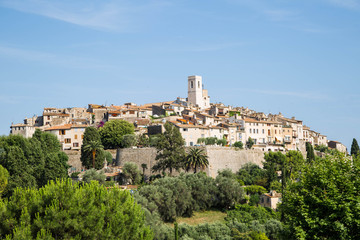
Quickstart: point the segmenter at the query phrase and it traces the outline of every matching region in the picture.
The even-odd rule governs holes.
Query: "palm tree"
[[[84,150],[86,151],[90,151],[92,152],[93,162],[93,168],[95,168],[95,160],[96,152],[102,150],[103,148],[103,144],[102,146],[101,142],[92,140],[90,141],[85,145],[84,146]]]
[[[194,173],[196,173],[198,167],[201,167],[199,168],[203,169],[209,165],[208,157],[204,151],[203,149],[197,148],[191,148],[189,152],[186,157],[186,159],[185,166],[188,171],[190,168],[194,168]]]

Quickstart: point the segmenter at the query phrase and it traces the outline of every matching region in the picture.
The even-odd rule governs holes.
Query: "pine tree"
[[[178,170],[181,166],[183,160],[185,156],[185,151],[184,147],[185,143],[178,128],[168,122],[164,124],[165,130],[164,134],[160,135],[159,140],[156,146],[157,150],[157,154],[156,159],[157,163],[153,166],[152,171],[164,171],[168,169],[171,176],[173,169]]]
[[[359,146],[356,139],[354,137],[353,139],[351,149],[351,155],[358,155],[360,150],[359,147]]]

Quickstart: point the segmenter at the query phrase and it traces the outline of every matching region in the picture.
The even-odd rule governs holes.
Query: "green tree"
[[[247,146],[250,150],[254,144],[254,142],[252,138],[250,137],[249,137],[247,142]]]
[[[267,184],[267,188],[269,188],[271,183],[274,181],[279,181],[278,173],[277,172],[281,170],[283,165],[284,164],[286,159],[285,155],[280,152],[268,152],[270,153],[265,153],[264,156],[265,161],[263,163],[263,168],[264,168],[266,172]]]
[[[127,134],[125,135],[124,135],[122,140],[121,147],[124,148],[129,148],[136,145],[137,141],[137,139],[135,135],[133,134]]]
[[[236,179],[236,176],[229,170],[225,169],[225,170],[219,172],[218,176],[217,176],[215,181],[218,189],[217,194],[217,202],[218,200],[217,206],[222,209],[227,209],[231,208],[237,204],[244,199],[245,195],[244,190]]]
[[[352,142],[351,149],[351,155],[354,156],[358,155],[360,152],[359,146],[356,139],[354,137]]]
[[[150,145],[150,138],[145,134],[143,134],[139,136],[138,141],[138,146],[143,147],[149,147]]]
[[[236,174],[238,180],[243,182],[246,185],[259,185],[265,187],[266,187],[267,178],[266,177],[266,170],[265,170],[261,168],[256,164],[252,163],[247,163],[241,167]]]
[[[226,139],[224,138],[220,139],[218,139],[216,140],[216,144],[220,146],[225,146],[227,143]]]
[[[88,149],[85,149],[85,145],[86,146],[91,142],[97,142],[101,143],[101,138],[99,132],[96,128],[92,127],[87,127],[85,130],[83,139],[83,143],[81,147],[81,156],[80,160],[81,160],[83,166],[87,169],[89,169],[94,168],[93,163],[93,152]],[[105,152],[101,150],[99,151],[95,151],[95,168],[97,169],[102,169],[104,162],[105,157],[106,159]]]
[[[82,180],[86,183],[90,183],[92,181],[96,181],[100,183],[100,184],[104,184],[106,177],[103,171],[97,171],[97,170],[93,168],[88,170],[84,173]]]
[[[358,177],[360,172],[360,159],[355,157],[354,161],[342,154],[334,156],[328,155],[323,159],[317,160],[303,169],[301,177],[296,181],[290,183],[286,190],[286,194],[281,205],[281,210],[284,214],[286,223],[290,227],[289,231],[290,235],[287,239],[350,239],[360,239],[360,226],[359,222],[360,210],[360,198],[359,194],[360,188],[360,178]]]
[[[52,182],[40,189],[17,189],[8,201],[0,201],[0,239],[19,239],[129,239],[153,239],[153,235],[149,227],[145,226],[144,217],[144,213],[139,205],[134,200],[128,191],[124,191],[116,188],[111,189],[107,189],[96,182],[92,182],[88,184],[73,183],[70,179],[64,181]]]
[[[233,146],[234,147],[241,149],[243,149],[243,143],[240,141],[238,141],[234,143]]]
[[[141,179],[141,175],[140,171],[135,163],[130,162],[126,162],[123,167],[122,169],[122,173],[126,180],[130,182],[130,184],[140,184]]]
[[[84,151],[87,152],[91,152],[92,154],[92,168],[100,169],[103,167],[104,159],[102,159],[102,162],[96,162],[96,152],[100,152],[103,151],[103,145],[98,141],[94,141],[92,140],[88,142],[83,146]]]
[[[185,143],[178,128],[172,124],[167,121],[164,126],[165,130],[164,134],[160,135],[159,140],[156,146],[157,149],[156,162],[152,169],[154,172],[159,171],[164,171],[168,168],[170,175],[172,175],[173,169],[179,170],[185,156],[185,151],[184,147]]]
[[[105,158],[108,164],[112,164],[113,162],[113,157],[111,153],[107,151],[104,151]]]
[[[0,164],[0,198],[1,200],[1,196],[5,189],[8,183],[9,174],[7,170],[3,167]]]
[[[9,173],[8,183],[5,193],[8,197],[17,187],[39,187],[45,185],[48,181],[60,178],[67,178],[68,176],[67,170],[69,167],[67,164],[68,158],[66,154],[61,151],[61,146],[56,136],[52,134],[36,130],[32,138],[27,138],[17,135],[4,136],[0,137],[0,163]]]
[[[189,152],[186,157],[185,163],[185,167],[188,171],[191,167],[192,168],[194,169],[194,173],[196,173],[197,169],[197,168],[204,169],[209,165],[208,157],[205,152],[204,149],[196,148],[190,148]]]
[[[143,182],[145,182],[145,170],[148,169],[147,164],[144,163],[142,164],[141,165],[143,172]]]
[[[309,163],[314,161],[315,159],[314,149],[311,143],[307,142],[306,143],[306,148],[307,156],[307,160]]]
[[[108,149],[112,149],[121,148],[122,146],[123,141],[123,137],[128,134],[134,134],[134,125],[124,120],[113,120],[106,122],[103,127],[99,129],[99,132],[101,137],[101,141],[105,148]]]

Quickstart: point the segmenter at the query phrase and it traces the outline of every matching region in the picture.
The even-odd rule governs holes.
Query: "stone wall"
[[[262,167],[262,163],[264,160],[264,152],[260,150],[242,150],[234,148],[222,147],[206,146],[205,149],[207,153],[209,162],[209,166],[206,170],[207,174],[212,177],[216,177],[218,170],[229,168],[235,173],[237,171],[246,163],[254,163]]]
[[[262,167],[262,161],[264,161],[264,152],[260,150],[238,150],[234,148],[222,147],[206,146],[205,150],[209,158],[209,166],[206,170],[207,174],[212,177],[216,177],[218,170],[227,168],[231,169],[234,173],[240,169],[243,165],[250,162],[258,165]],[[146,163],[148,168],[145,172],[146,175],[151,175],[151,167],[155,164],[156,150],[155,148],[128,148],[126,149],[121,149],[120,154],[120,160],[119,165],[123,166],[125,162],[133,162],[137,164],[140,170],[142,171],[141,164]],[[81,171],[81,164],[80,159],[81,151],[64,151],[69,155],[69,160],[68,164],[76,168],[76,171]],[[116,158],[116,150],[106,150],[111,153],[114,159]]]
[[[147,169],[145,172],[146,175],[151,175],[151,169],[155,162],[156,153],[156,149],[154,148],[137,148],[133,149],[131,148],[127,148],[125,149],[121,149],[120,152],[120,158],[119,165],[122,166],[127,162],[132,162],[136,163],[141,171],[142,171],[141,163],[142,164],[147,164]],[[114,160],[116,157],[116,150],[111,150]]]

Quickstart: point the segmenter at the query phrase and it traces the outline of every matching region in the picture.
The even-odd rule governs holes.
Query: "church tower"
[[[201,76],[195,76],[197,75],[193,76],[189,76],[188,79],[188,102],[201,108],[202,109],[209,108],[210,106],[210,98],[208,94],[207,90],[203,89],[202,78]]]

